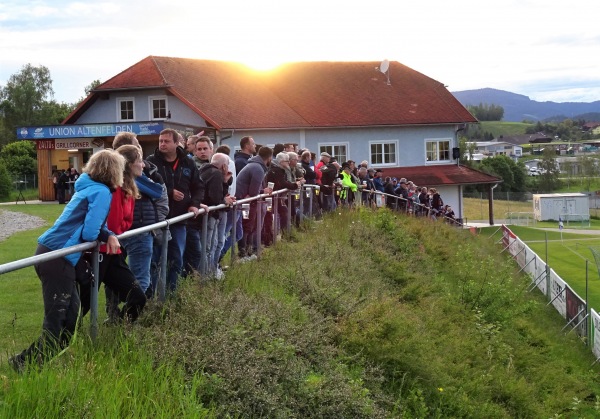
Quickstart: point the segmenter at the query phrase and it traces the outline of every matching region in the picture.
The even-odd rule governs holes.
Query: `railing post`
[[[209,247],[207,242],[208,236],[208,222],[209,212],[205,212],[203,215],[202,223],[202,227],[201,236],[202,234],[201,244],[200,267],[200,271],[203,276],[207,276],[208,266],[207,250]]]
[[[279,230],[278,225],[278,216],[277,218],[278,210],[278,200],[277,196],[271,197],[271,213],[270,215],[268,209],[265,210],[265,217],[272,217],[273,219],[271,225],[272,225],[271,232],[273,236],[273,244],[277,243],[277,235]]]
[[[291,191],[288,191],[288,209],[287,207],[288,215],[288,223],[286,227],[287,233],[288,235],[291,234],[291,209],[293,204],[292,193]]]
[[[232,209],[231,208],[233,218],[231,232],[230,231],[231,241],[230,251],[231,253],[231,263],[232,267],[235,264],[237,251],[237,239],[236,241],[237,233],[237,227],[238,209],[237,204],[234,203]]]
[[[96,343],[98,332],[98,295],[100,279],[99,274],[99,243],[94,248],[92,252],[92,268],[94,279],[90,291],[90,332],[93,343]]]
[[[159,301],[164,302],[166,299],[166,291],[167,265],[168,244],[169,228],[169,224],[167,220],[167,225],[162,229],[163,231],[161,250],[160,265],[157,288]]]
[[[257,257],[260,257],[262,250],[262,230],[263,222],[262,209],[262,205],[259,197],[256,201],[256,208],[257,218],[256,223],[257,227],[256,238],[257,253]]]

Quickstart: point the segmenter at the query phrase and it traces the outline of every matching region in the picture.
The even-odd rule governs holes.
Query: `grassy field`
[[[39,192],[37,188],[35,189],[29,188],[31,189],[25,189],[21,192],[25,200],[37,200],[39,196]],[[9,195],[10,196],[4,198],[0,197],[0,202],[16,202],[17,198],[22,199],[19,195],[19,191],[12,190]]]
[[[511,122],[489,121],[483,121],[480,123],[483,131],[491,132],[497,139],[501,135],[511,136],[516,135],[520,135],[525,134],[526,129],[533,125],[519,122]]]
[[[463,218],[470,220],[488,220],[489,216],[488,199],[467,198],[463,198],[464,207]],[[533,212],[533,207],[531,202],[508,201],[502,200],[494,200],[494,219],[502,219],[506,218],[506,214],[510,212]]]
[[[542,260],[546,261],[553,270],[574,289],[581,298],[586,299],[586,268],[588,277],[587,294],[590,307],[600,311],[600,279],[596,263],[590,247],[600,249],[600,235],[578,234],[565,232],[561,235],[559,230],[549,231],[526,227],[510,226],[511,230],[533,250]],[[500,236],[498,232],[495,236],[498,240]],[[489,228],[486,232],[493,230]]]
[[[443,417],[496,418],[525,417],[596,417],[600,410],[600,385],[591,352],[573,335],[560,332],[564,322],[539,294],[523,292],[528,281],[516,272],[514,263],[483,233],[479,235],[422,219],[409,218],[383,211],[341,212],[326,216],[322,223],[308,224],[289,239],[265,250],[261,260],[229,268],[225,282],[199,282],[196,277],[185,282],[176,296],[163,305],[150,304],[137,324],[120,327],[102,327],[98,344],[92,345],[84,327],[71,347],[42,370],[18,376],[0,360],[0,417],[45,417],[58,418],[105,417],[271,417],[402,418]],[[28,343],[40,330],[39,284],[15,309],[18,314],[11,340]],[[3,276],[0,282],[13,284],[0,292],[0,311],[6,301],[23,292],[26,276],[7,281]],[[31,255],[20,235],[0,243],[0,256],[8,246],[16,247],[13,258]],[[24,324],[23,312],[34,312],[33,334],[22,339]],[[531,241],[541,233],[531,231]],[[13,349],[2,346],[3,353]]]

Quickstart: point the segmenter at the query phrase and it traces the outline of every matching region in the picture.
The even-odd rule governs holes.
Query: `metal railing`
[[[91,288],[90,307],[91,337],[95,341],[98,331],[98,308],[99,274],[99,253],[100,241],[95,241],[80,244],[7,263],[0,265],[0,275],[79,252],[92,251],[92,270],[95,280],[94,284]],[[238,200],[230,207],[224,204],[208,207],[208,210],[200,209],[198,216],[219,210],[230,208],[234,212],[233,219],[237,221],[238,213],[243,205],[255,201],[261,204],[256,205],[257,213],[257,257],[261,252],[261,240],[262,224],[264,217],[263,209],[266,210],[267,199],[271,199],[273,215],[277,213],[279,199],[273,199],[281,195],[286,195],[288,206],[288,219],[291,220],[292,200],[292,193],[286,189],[282,189],[269,194],[263,194]],[[146,226],[130,230],[117,236],[118,240],[132,237],[159,229],[163,230],[161,248],[162,254],[160,260],[160,266],[156,291],[159,301],[165,301],[166,297],[167,254],[169,236],[167,232],[170,226],[195,217],[194,213],[190,212],[179,216]],[[203,243],[200,272],[206,274],[207,267],[206,252],[207,236],[207,223],[208,217],[204,217],[202,224]],[[312,216],[312,207],[313,191],[318,191],[320,187],[316,185],[307,185],[302,188],[301,193],[310,193],[310,206],[309,216]],[[231,256],[232,264],[236,262],[236,241],[232,239]],[[274,230],[273,235],[275,241],[279,231],[279,224],[274,221],[273,226]],[[236,238],[236,222],[232,222],[231,238]],[[303,207],[303,200],[300,200],[300,206]],[[289,222],[288,229],[292,228]]]
[[[273,243],[275,243],[280,231],[278,206],[281,200],[286,200],[288,222],[286,228],[289,235],[293,223],[292,212],[297,200],[298,216],[313,218],[313,201],[317,199],[321,189],[319,185],[303,185],[299,190],[293,191],[286,189],[275,191],[270,194],[263,194],[238,200],[230,207],[224,204],[208,207],[208,210],[200,209],[198,216],[227,208],[234,212],[231,234],[232,240],[230,255],[232,265],[237,262],[236,235],[238,212],[245,210],[245,205],[257,200],[256,211],[256,245],[257,257],[260,257],[262,250],[262,234],[265,211],[273,213]],[[90,309],[91,336],[94,341],[98,333],[98,294],[100,281],[99,274],[99,241],[84,243],[7,263],[0,265],[0,275],[79,252],[92,251],[92,269],[95,281],[91,288]],[[168,230],[171,225],[183,222],[195,217],[191,212],[173,218],[125,232],[117,236],[119,240],[132,237],[159,229],[163,230],[159,271],[156,290],[158,301],[166,301],[167,253],[169,236]],[[369,197],[381,196],[381,206],[385,206],[385,199],[393,200],[392,210],[405,212],[409,216],[426,215],[431,218],[432,210],[428,207],[396,195],[387,194],[376,190],[366,191],[360,188],[354,195],[358,204],[369,205],[369,202],[362,202],[361,193],[366,192]],[[206,274],[207,270],[206,248],[207,242],[207,216],[202,219],[202,241],[200,274]],[[349,188],[337,187],[333,192],[342,205],[352,205],[348,202]],[[442,216],[447,222],[462,227],[462,221]],[[373,205],[376,199],[368,199]]]

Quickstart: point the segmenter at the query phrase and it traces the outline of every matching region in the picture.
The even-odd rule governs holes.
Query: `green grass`
[[[333,213],[321,223],[307,224],[287,240],[265,250],[261,260],[229,268],[225,282],[214,283],[190,278],[165,305],[151,304],[134,326],[102,327],[98,345],[91,344],[85,327],[79,333],[71,348],[40,370],[19,376],[0,364],[0,417],[321,417],[354,418],[403,417],[408,418],[439,417],[500,418],[525,417],[596,417],[600,409],[598,367],[590,367],[594,357],[575,335],[561,333],[564,321],[540,294],[525,292],[529,279],[517,274],[514,262],[484,233],[477,235],[423,219],[411,219],[382,210]],[[41,308],[25,307],[37,311],[39,327]]]
[[[598,269],[590,247],[600,248],[600,235],[579,234],[563,232],[562,237],[559,230],[553,231],[546,231],[533,228],[517,226],[510,226],[511,230],[537,254],[543,261],[547,262],[552,269],[575,290],[581,298],[586,299],[586,261],[588,261],[588,296],[589,306],[600,311],[600,280],[598,274]],[[490,233],[495,229],[486,228],[483,234]],[[500,231],[494,236],[497,241],[500,237]]]
[[[25,200],[35,200],[39,199],[39,192],[37,188],[29,188],[22,190],[22,194]],[[19,191],[11,190],[11,191],[8,197],[0,197],[0,202],[16,202],[18,198],[21,202],[22,198],[19,195]]]
[[[521,135],[525,134],[527,128],[532,126],[534,124],[530,124],[518,122],[511,122],[489,121],[484,121],[480,123],[483,131],[491,132],[495,137],[499,139],[500,135],[509,136],[517,135]]]

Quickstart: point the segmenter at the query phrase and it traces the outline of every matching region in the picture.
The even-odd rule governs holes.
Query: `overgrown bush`
[[[3,164],[0,164],[0,198],[7,198],[10,194],[13,187],[11,178],[6,168]],[[1,163],[1,159],[0,162]]]

